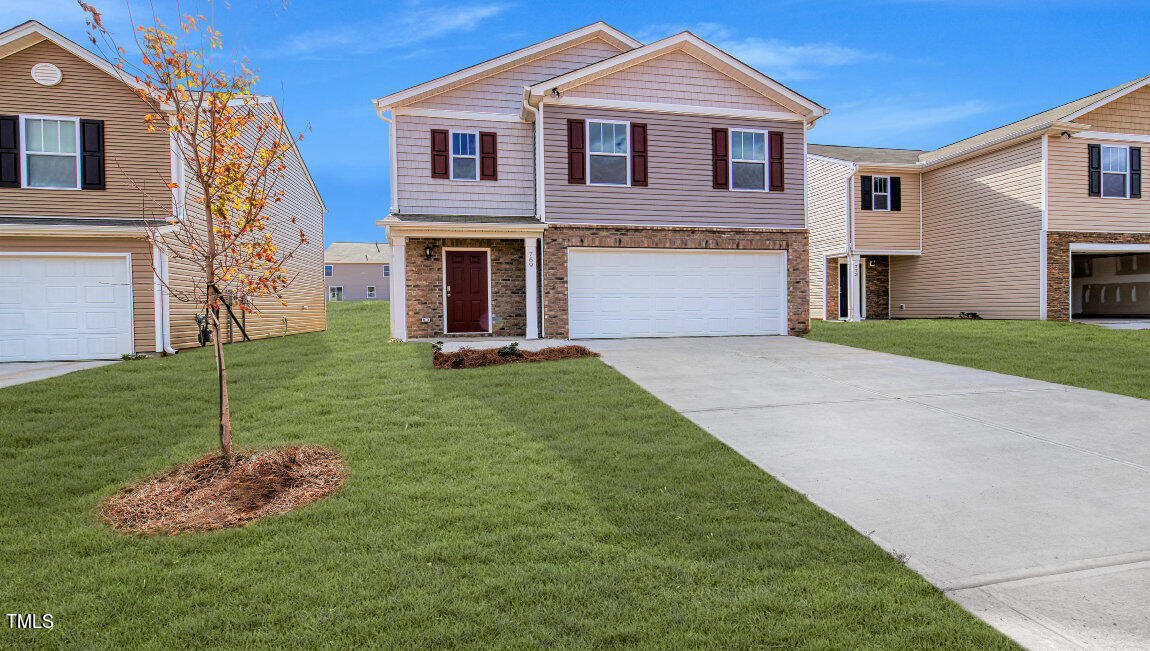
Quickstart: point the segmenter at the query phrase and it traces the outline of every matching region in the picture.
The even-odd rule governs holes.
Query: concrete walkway
[[[91,360],[87,361],[22,362],[6,362],[0,363],[0,388],[30,382],[86,369],[110,364],[116,362],[111,360]]]
[[[1023,644],[1033,648],[1150,648],[1150,401],[789,337],[621,340],[587,342],[608,363],[776,477],[869,536],[968,609]]]

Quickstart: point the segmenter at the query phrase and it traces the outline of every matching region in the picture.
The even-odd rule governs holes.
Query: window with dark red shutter
[[[784,180],[784,156],[783,133],[778,131],[768,131],[769,149],[769,187],[770,191],[782,191],[785,189]]]
[[[479,132],[480,178],[482,180],[498,180],[497,167],[497,134],[493,132]]]
[[[585,121],[576,119],[567,119],[568,184],[586,184],[586,152]]]
[[[729,189],[729,147],[728,130],[721,128],[712,128],[712,151],[713,189]]]
[[[631,164],[632,168],[631,181],[632,186],[644,187],[648,186],[648,133],[646,124],[631,123]]]
[[[443,129],[431,129],[430,134],[431,160],[431,178],[446,179],[450,178],[449,165],[449,142],[448,131]]]

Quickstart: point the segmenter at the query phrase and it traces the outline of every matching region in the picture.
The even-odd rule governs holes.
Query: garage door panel
[[[570,333],[573,338],[732,335],[745,334],[780,334],[785,332],[784,306],[785,252],[688,251],[624,249],[588,249],[570,248],[569,253],[568,305]]]

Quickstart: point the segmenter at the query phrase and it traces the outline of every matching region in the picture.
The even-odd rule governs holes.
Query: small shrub
[[[137,353],[125,353],[127,354],[122,354],[121,359],[125,361],[129,361],[147,359],[148,356],[143,354]]]
[[[511,343],[501,347],[497,351],[500,356],[508,358],[517,357],[521,356],[518,342],[511,342]]]

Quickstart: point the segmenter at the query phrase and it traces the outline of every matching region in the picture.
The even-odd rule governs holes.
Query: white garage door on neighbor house
[[[685,250],[568,248],[568,291],[570,334],[571,338],[603,338],[783,334],[786,330],[786,252]]]
[[[0,255],[0,361],[32,361],[118,358],[122,354],[132,352],[132,288],[128,255]]]

